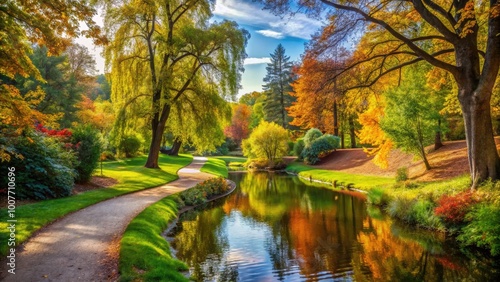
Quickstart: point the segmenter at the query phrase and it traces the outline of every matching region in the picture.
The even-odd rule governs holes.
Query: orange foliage
[[[332,69],[336,66],[332,60],[322,61],[317,60],[311,56],[305,56],[300,67],[294,70],[299,77],[292,85],[294,92],[290,94],[296,98],[296,101],[287,109],[290,116],[294,118],[291,124],[305,129],[312,128],[317,128],[324,132],[334,133],[333,122],[333,105],[335,101],[340,99],[340,94],[335,92],[333,81],[331,81]]]
[[[245,104],[238,104],[233,106],[233,113],[232,118],[231,125],[225,128],[224,132],[226,136],[234,140],[240,145],[242,139],[246,139],[250,133],[251,109],[251,107]]]

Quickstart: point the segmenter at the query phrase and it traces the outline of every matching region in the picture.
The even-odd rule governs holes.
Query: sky
[[[251,35],[246,48],[247,58],[244,65],[245,71],[242,75],[241,88],[239,91],[238,96],[254,91],[262,91],[263,79],[266,74],[266,67],[270,60],[270,55],[280,43],[285,47],[285,54],[289,56],[292,61],[300,61],[300,56],[304,51],[305,44],[310,40],[312,34],[318,31],[323,24],[319,21],[308,17],[303,14],[295,14],[293,18],[287,15],[282,17],[273,15],[270,11],[262,10],[261,5],[250,0],[217,0],[213,13],[215,22],[225,19],[237,22],[239,26],[247,30]],[[97,65],[97,69],[99,73],[104,73],[104,60],[100,54],[103,50],[95,47],[89,39],[79,38],[76,43],[85,45],[94,54]],[[94,20],[102,26],[102,19],[98,15]]]

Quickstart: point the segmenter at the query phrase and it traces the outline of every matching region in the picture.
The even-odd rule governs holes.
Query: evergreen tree
[[[292,70],[292,62],[290,62],[290,57],[285,55],[285,49],[280,43],[271,56],[271,61],[266,68],[267,74],[264,80],[265,84],[263,88],[265,92],[265,100],[263,108],[265,119],[270,122],[274,122],[281,125],[285,128],[289,128],[289,123],[291,120],[287,113],[286,108],[292,105],[293,97],[289,94],[292,90],[291,83],[293,81]]]

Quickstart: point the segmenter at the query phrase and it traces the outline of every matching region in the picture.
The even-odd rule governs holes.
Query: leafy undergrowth
[[[161,155],[159,161],[161,169],[148,169],[143,166],[146,160],[146,156],[138,157],[124,160],[107,162],[103,163],[103,175],[117,179],[119,183],[111,187],[93,190],[69,197],[42,201],[35,203],[16,207],[16,218],[19,224],[16,227],[16,246],[25,241],[35,232],[44,226],[67,214],[81,209],[104,200],[125,194],[161,185],[177,179],[177,171],[192,162],[192,156],[186,155],[175,157]],[[6,209],[0,209],[0,242],[6,242],[10,234],[7,228],[7,213]],[[0,246],[0,252],[2,255],[6,254],[9,247],[6,243]]]
[[[296,162],[292,162],[287,166],[286,170],[289,172],[295,173],[302,177],[309,178],[326,182],[331,183],[335,181],[340,184],[341,183],[347,184],[352,183],[355,188],[368,190],[369,189],[376,187],[386,186],[394,183],[394,179],[389,177],[373,176],[350,174],[342,172],[329,170],[318,169]]]
[[[222,177],[227,178],[228,176],[228,169],[224,160],[219,158],[214,158],[210,157],[205,163],[200,170],[202,172],[210,173],[211,174]]]
[[[209,179],[195,186],[180,193],[168,196],[147,208],[131,221],[126,230],[121,240],[119,267],[121,281],[189,281],[180,272],[188,269],[184,263],[172,257],[169,244],[161,235],[171,221],[177,217],[178,208],[182,208],[185,205],[198,205],[204,203],[212,197],[226,193],[230,188],[223,177]]]

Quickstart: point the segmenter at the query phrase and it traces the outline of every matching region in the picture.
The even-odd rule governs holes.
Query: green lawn
[[[136,191],[161,185],[172,181],[178,178],[176,171],[192,162],[192,156],[188,155],[183,155],[179,157],[174,157],[161,155],[159,161],[161,169],[148,169],[143,166],[146,160],[146,156],[138,157],[124,160],[107,162],[103,163],[103,172],[105,176],[111,177],[116,179],[120,182],[112,187],[94,190],[79,194],[71,197],[42,201],[35,203],[16,207],[16,217],[17,221],[16,230],[16,239],[17,245],[27,240],[35,231],[57,219],[67,214],[81,209],[101,201],[121,195]],[[0,209],[0,242],[6,242],[10,234],[7,228],[7,214],[6,209]],[[3,255],[7,253],[8,248],[7,244],[0,245],[0,253]]]
[[[176,195],[171,195],[152,205],[147,208],[131,221],[126,230],[120,242],[120,257],[119,261],[120,281],[189,281],[178,271],[187,270],[187,266],[182,262],[176,259],[171,256],[169,244],[161,235],[170,222],[177,217],[177,205],[175,199]]]
[[[286,170],[290,172],[297,173],[300,177],[310,178],[326,182],[331,183],[336,180],[338,184],[339,183],[343,182],[346,184],[353,183],[355,188],[361,189],[368,190],[375,187],[385,186],[396,183],[395,182],[394,178],[386,177],[351,174],[346,173],[337,171],[329,170],[316,169],[310,166],[300,163],[296,162],[292,162],[287,166]]]
[[[210,157],[213,158],[222,160],[227,164],[225,165],[229,165],[231,163],[243,163],[247,161],[247,158],[245,157],[227,156],[213,156],[215,157]]]
[[[200,170],[200,171],[208,173],[226,178],[228,177],[228,169],[224,160],[220,158],[216,158],[210,157]]]

